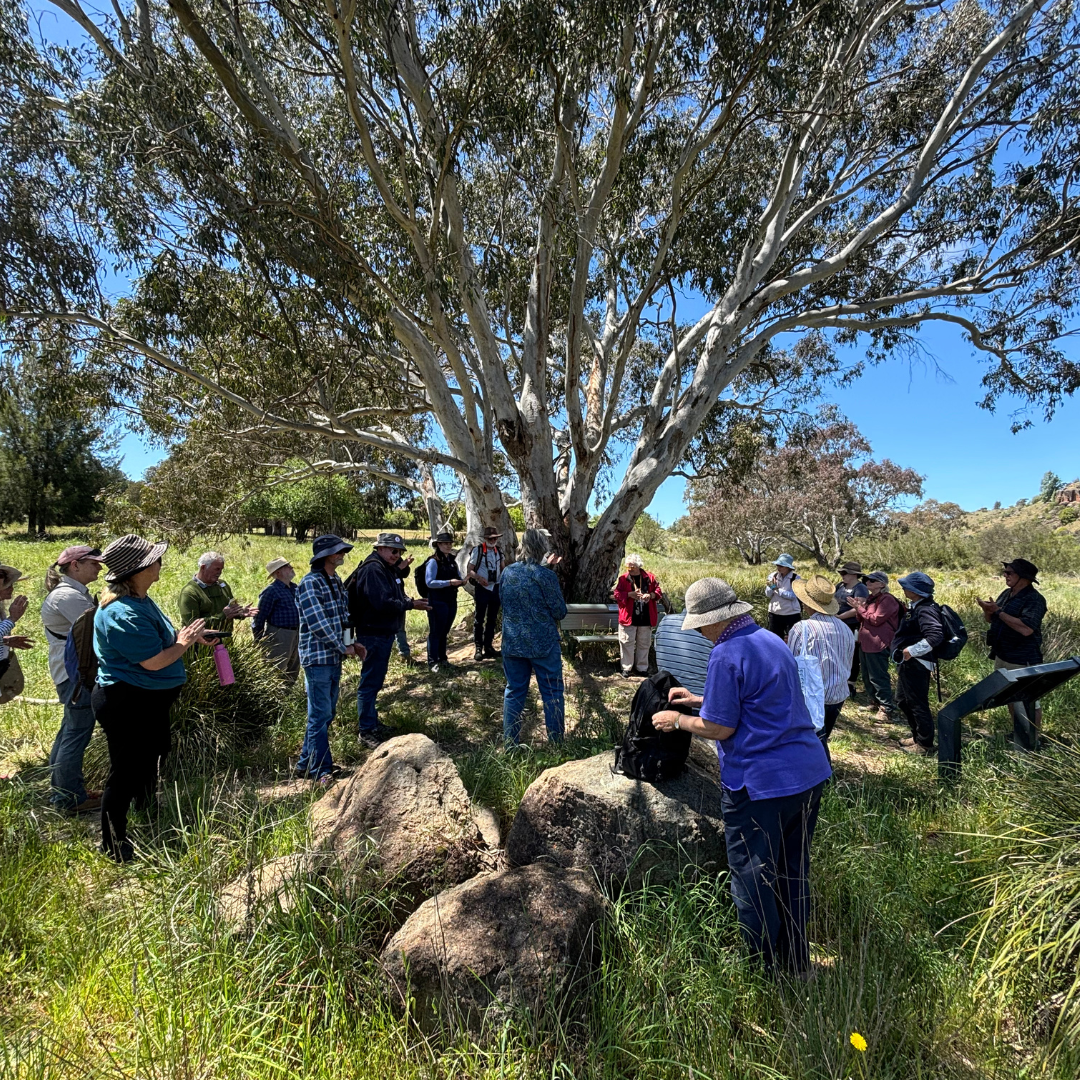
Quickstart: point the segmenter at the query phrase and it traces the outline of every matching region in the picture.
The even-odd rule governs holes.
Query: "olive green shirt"
[[[200,618],[207,620],[208,626],[215,629],[225,629],[232,620],[220,618],[222,611],[233,601],[233,594],[227,582],[220,580],[216,583],[204,586],[193,578],[182,589],[179,595],[179,608],[182,626],[186,626]]]

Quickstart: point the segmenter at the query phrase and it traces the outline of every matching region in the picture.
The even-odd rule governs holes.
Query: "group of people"
[[[934,601],[935,581],[923,571],[913,571],[897,580],[905,600],[892,596],[889,576],[882,570],[864,574],[860,563],[843,563],[838,584],[817,573],[805,580],[796,573],[791,555],[781,554],[766,582],[765,592],[769,602],[768,629],[785,641],[794,656],[814,656],[820,661],[824,686],[824,725],[820,736],[826,745],[846,700],[856,691],[860,671],[878,721],[905,720],[911,735],[900,740],[901,749],[916,755],[929,755],[934,749],[935,719],[930,703],[931,686],[948,632],[940,606]],[[996,668],[1014,669],[1042,663],[1041,627],[1046,611],[1046,600],[1036,589],[1038,568],[1026,559],[1014,559],[1002,565],[1006,588],[996,599],[977,600],[987,622],[987,642]],[[1020,750],[1037,750],[1041,713],[1037,700],[1010,705],[1014,726],[1011,741]],[[891,664],[896,664],[896,693],[892,685]]]
[[[808,936],[810,851],[824,785],[832,774],[827,741],[847,694],[856,647],[861,651],[865,674],[886,715],[892,715],[889,657],[898,665],[896,706],[910,723],[913,753],[927,753],[933,744],[933,719],[927,699],[936,655],[948,630],[934,596],[935,582],[916,570],[898,579],[905,603],[890,595],[888,575],[880,571],[863,575],[858,564],[846,563],[838,586],[820,574],[802,580],[785,554],[767,583],[770,633],[757,625],[746,602],[724,580],[706,577],[688,588],[684,615],[664,618],[656,636],[657,664],[684,684],[669,691],[671,708],[653,714],[653,726],[664,733],[678,729],[715,742],[720,760],[724,826],[732,894],[746,946],[768,969],[806,978],[811,971]],[[1047,603],[1036,589],[1038,568],[1023,558],[1003,563],[1004,589],[997,598],[978,600],[988,625],[987,643],[996,668],[1016,668],[1041,663],[1041,626]],[[824,729],[817,734],[804,694],[797,657],[815,655],[821,662],[826,702]],[[1036,700],[1013,705],[1014,745],[1027,751],[1037,747],[1041,713]],[[843,619],[845,601],[852,617]]]

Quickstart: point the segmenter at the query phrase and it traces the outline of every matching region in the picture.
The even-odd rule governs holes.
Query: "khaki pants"
[[[1038,750],[1042,719],[1041,704],[1037,699],[1016,701],[1008,705],[1013,721],[1014,742],[1024,749],[1031,750]],[[994,662],[995,671],[1001,669],[1012,671],[1033,665],[1011,663],[995,657]]]
[[[634,669],[647,672],[649,665],[649,655],[652,638],[652,628],[648,626],[625,626],[620,624],[618,628],[618,635],[620,646],[621,669],[624,673]]]
[[[282,628],[267,624],[263,640],[266,646],[269,659],[281,669],[286,678],[287,683],[291,685],[297,681],[300,668],[298,646],[299,632],[297,628]]]

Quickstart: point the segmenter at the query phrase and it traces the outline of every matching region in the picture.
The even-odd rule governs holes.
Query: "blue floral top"
[[[502,653],[513,657],[538,658],[547,656],[560,647],[558,622],[566,616],[567,610],[555,572],[534,563],[517,562],[505,569],[500,580],[500,597],[502,605]]]

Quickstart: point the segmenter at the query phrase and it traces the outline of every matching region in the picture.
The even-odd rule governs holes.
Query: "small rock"
[[[704,872],[715,872],[726,865],[720,783],[690,761],[680,777],[651,784],[613,773],[614,752],[608,752],[546,770],[526,791],[507,838],[506,853],[511,866],[524,866],[543,860],[566,868],[589,869],[603,882],[639,887],[645,878],[662,885],[678,878],[689,864]]]
[[[396,1000],[402,1005],[410,994],[415,1001],[413,1015],[427,1028],[436,1020],[438,1005],[457,1012],[468,1024],[476,1026],[490,1005],[538,1007],[561,1001],[569,987],[592,972],[596,949],[595,930],[603,914],[604,901],[591,874],[540,864],[480,876],[430,898],[413,913],[385,947],[381,959]]]
[[[253,921],[274,907],[283,912],[291,911],[297,897],[292,882],[308,869],[309,860],[305,854],[292,854],[273,859],[236,877],[218,893],[217,910],[220,921],[231,932],[238,932],[250,926]]]
[[[331,787],[325,796],[311,806],[310,823],[316,844],[334,854],[346,880],[375,868],[385,880],[400,886],[412,906],[441,889],[467,880],[479,872],[495,868],[497,854],[487,835],[488,821],[471,802],[452,759],[423,734],[411,734],[391,739],[378,748],[352,777]]]

